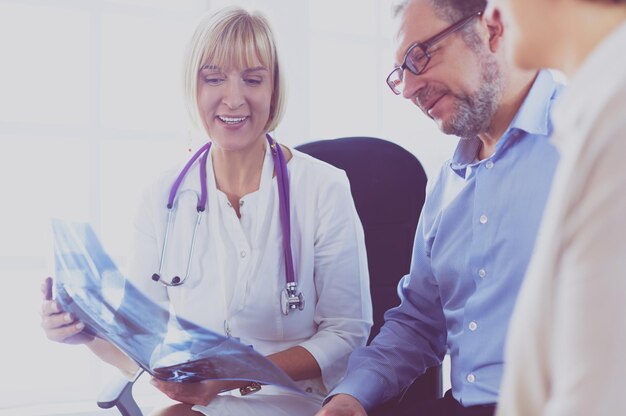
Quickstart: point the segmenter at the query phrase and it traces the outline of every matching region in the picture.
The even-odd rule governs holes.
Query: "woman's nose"
[[[234,80],[229,80],[227,83],[222,100],[230,109],[234,109],[238,108],[243,105],[245,101],[243,93],[241,86],[239,82]]]

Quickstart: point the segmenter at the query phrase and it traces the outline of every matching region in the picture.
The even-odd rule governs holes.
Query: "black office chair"
[[[381,139],[366,137],[350,137],[341,139],[321,140],[301,145],[295,148],[345,171],[349,179],[356,208],[364,228],[369,267],[374,319],[370,340],[375,337],[384,321],[384,312],[399,303],[396,291],[398,280],[409,271],[414,234],[425,196],[426,175],[419,161],[410,153],[398,145]],[[420,377],[399,397],[375,409],[370,415],[377,416],[395,415],[401,408],[411,409],[418,401],[439,398],[442,394],[441,366],[430,369]],[[142,416],[132,396],[132,382],[124,381],[104,392],[97,404],[104,408],[117,407],[122,416]]]
[[[398,305],[397,286],[399,279],[409,272],[415,231],[425,197],[426,175],[419,161],[410,152],[395,144],[381,139],[366,137],[349,137],[345,138],[316,141],[295,148],[345,171],[349,179],[353,198],[364,229],[369,268],[374,322],[370,335],[369,342],[377,335],[383,323],[385,311]],[[442,378],[441,365],[430,369],[420,377],[399,397],[370,412],[370,416],[384,416],[397,414],[400,409],[412,409],[418,401],[440,398],[442,394]]]

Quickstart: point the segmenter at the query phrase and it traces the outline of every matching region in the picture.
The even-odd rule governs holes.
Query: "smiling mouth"
[[[446,94],[443,94],[431,103],[427,109],[426,113],[427,112],[430,116],[430,112],[435,105],[444,97],[445,97]]]
[[[231,117],[218,115],[217,118],[224,123],[230,125],[238,124],[243,122],[244,121],[248,118],[247,116],[239,117]]]

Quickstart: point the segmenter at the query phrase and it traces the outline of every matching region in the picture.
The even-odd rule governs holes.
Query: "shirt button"
[[[245,250],[244,252],[243,249],[240,253],[240,257],[242,258],[245,258],[247,254]]]
[[[485,215],[481,215],[479,219],[479,222],[482,224],[486,224],[488,221],[488,217]]]
[[[312,393],[313,389],[311,387],[307,387],[305,391],[308,393]]]
[[[468,374],[466,378],[469,383],[474,383],[476,379],[475,375],[471,373],[469,374]]]
[[[492,169],[494,166],[494,162],[492,160],[488,160],[485,165],[486,168],[488,169]]]
[[[487,273],[485,269],[480,269],[478,272],[479,277],[484,278],[486,277]]]
[[[476,330],[478,325],[477,324],[475,321],[471,321],[468,326],[470,330],[470,331],[474,331]]]

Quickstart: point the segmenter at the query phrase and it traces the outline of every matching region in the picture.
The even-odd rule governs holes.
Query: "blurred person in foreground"
[[[553,114],[555,128],[552,140],[561,156],[540,232],[540,237],[514,313],[506,349],[507,364],[498,414],[502,416],[555,416],[626,415],[626,402],[623,391],[623,378],[626,373],[626,314],[623,307],[626,288],[626,168],[623,157],[626,153],[626,0],[492,0],[488,14],[502,15],[510,30],[514,63],[528,69],[551,67],[561,70],[569,79],[567,89],[556,102]]]

